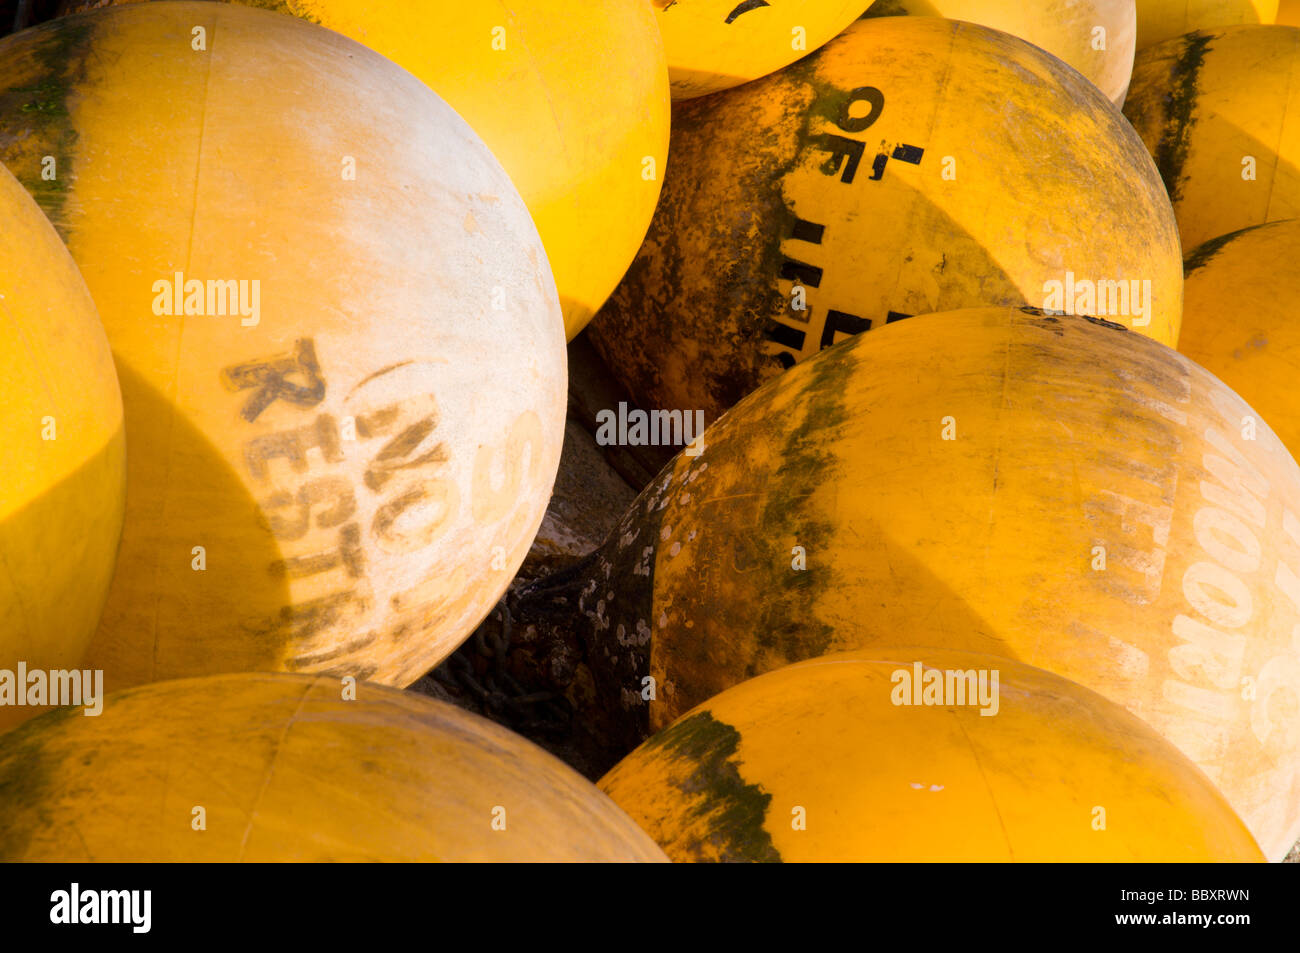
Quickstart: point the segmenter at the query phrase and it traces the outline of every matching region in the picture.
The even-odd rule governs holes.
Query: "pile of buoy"
[[[1300,10],[1268,0],[1061,0],[1019,7],[991,0],[594,0],[574,29],[570,3],[319,0],[183,2],[63,0],[57,14],[0,40],[0,861],[1282,861],[1300,838],[1300,406],[1300,130]]]

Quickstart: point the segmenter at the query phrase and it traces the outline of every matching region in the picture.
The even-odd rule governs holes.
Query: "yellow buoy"
[[[1296,324],[1296,301],[1300,299],[1300,274],[1288,264],[1300,260],[1300,220],[1287,220],[1242,230],[1208,242],[1190,254],[1186,264],[1185,321],[1179,350],[1231,385],[1272,427],[1294,455],[1300,455],[1300,409],[1295,383],[1300,377],[1300,328]]]
[[[97,623],[111,577],[122,524],[125,487],[125,459],[121,396],[104,330],[82,277],[54,230],[25,190],[0,166],[0,428],[0,667],[16,676],[20,664],[31,670],[69,669],[79,664]],[[35,713],[0,687],[0,731]]]
[[[650,0],[664,38],[673,100],[684,100],[723,90],[772,73],[825,44],[849,25],[864,10],[864,0]]]
[[[426,82],[464,118],[500,160],[529,208],[544,243],[563,307],[568,339],[577,335],[615,287],[643,239],[658,198],[669,137],[668,67],[654,15],[644,1],[590,0],[582,5],[580,25],[575,24],[571,0],[531,0],[523,4],[497,0],[387,0],[378,6],[369,0],[234,0],[240,4],[288,12],[341,33],[377,51]],[[103,0],[65,0],[64,13],[106,5]]]
[[[783,368],[853,334],[913,315],[969,306],[1027,304],[1097,314],[1171,344],[1176,342],[1181,305],[1181,257],[1174,218],[1163,186],[1144,146],[1112,103],[1075,71],[1022,40],[981,26],[929,17],[862,19],[820,51],[771,77],[676,108],[670,165],[661,205],[638,257],[590,332],[604,359],[644,408],[703,411],[709,421]],[[1075,290],[1096,283],[1108,292],[1086,298]]]
[[[1237,26],[1189,34],[1147,49],[1137,55],[1129,97],[1124,111],[1153,155],[1174,206],[1184,251],[1189,252],[1204,242],[1241,228],[1300,216],[1300,128],[1291,119],[1300,108],[1300,84],[1293,77],[1300,69],[1300,29],[1280,26]]]
[[[1275,22],[1279,9],[1279,0],[1137,0],[1137,47],[1139,51],[1172,38],[1203,29],[1242,24],[1270,24]]]
[[[1004,0],[876,0],[866,15],[872,17],[902,15],[937,16],[973,22],[1017,36],[1051,53],[1081,72],[1113,102],[1122,106],[1132,70],[1136,33],[1135,0],[1052,0],[1023,5],[1008,3]]]
[[[96,705],[49,714],[0,739],[0,860],[58,862],[584,861],[663,861],[663,854],[606,796],[562,762],[515,734],[458,708],[415,694],[332,678],[269,674],[242,674],[160,683],[98,699]]]
[[[1214,779],[1270,856],[1282,857],[1300,833],[1300,652],[1292,633],[1300,622],[1300,468],[1260,416],[1211,374],[1162,344],[1091,319],[1007,309],[978,309],[901,321],[831,349],[766,385],[710,428],[642,493],[604,545],[578,567],[531,590],[517,614],[534,618],[550,604],[577,612],[600,697],[623,699],[630,744],[747,677],[830,652],[888,644],[923,618],[929,646],[1012,657],[1078,682],[1138,714]]]
[[[1009,659],[963,653],[890,648],[873,652],[841,654],[781,669],[734,687],[694,709],[633,752],[600,781],[600,786],[650,834],[674,861],[915,862],[1264,861],[1248,831],[1204,774],[1134,716],[1100,696],[1062,678]]]
[[[396,685],[412,682],[453,649],[497,601],[526,553],[546,506],[558,461],[565,414],[566,362],[560,307],[536,230],[504,171],[463,121],[415,77],[337,33],[275,13],[210,3],[165,3],[117,7],[57,20],[0,41],[0,159],[35,193],[79,264],[108,331],[121,379],[129,445],[126,521],[118,569],[88,664],[106,669],[110,689],[162,678],[257,669],[332,671]],[[57,179],[42,177],[47,155],[57,166]]]

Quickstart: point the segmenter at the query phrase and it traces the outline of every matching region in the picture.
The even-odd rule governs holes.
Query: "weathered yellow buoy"
[[[1179,350],[1218,376],[1258,410],[1294,455],[1300,455],[1300,402],[1295,387],[1300,375],[1300,329],[1297,325],[1296,301],[1300,301],[1300,275],[1290,264],[1300,260],[1300,220],[1288,220],[1249,228],[1209,241],[1192,252],[1186,262],[1185,319]]]
[[[82,277],[54,230],[25,190],[0,166],[0,417],[0,667],[16,677],[19,663],[32,670],[69,669],[79,664],[97,623],[111,577],[121,529],[125,488],[125,463],[121,395],[104,331]],[[0,688],[0,731],[35,713]]]
[[[1188,34],[1142,51],[1136,58],[1130,94],[1124,111],[1151,152],[1171,197],[1185,253],[1210,240],[1241,228],[1300,216],[1300,129],[1290,119],[1300,108],[1300,84],[1290,79],[1300,68],[1300,28],[1278,26],[1237,26]]]
[[[583,3],[580,25],[575,24],[570,0],[531,0],[524,4],[495,0],[387,0],[379,6],[367,0],[234,0],[239,3],[293,14],[341,33],[377,51],[427,83],[468,122],[506,169],[533,216],[553,270],[570,339],[578,334],[615,287],[643,239],[658,198],[669,138],[669,97],[667,63],[654,15],[645,2],[593,0]],[[64,13],[106,5],[103,0],[66,0]]]
[[[1134,716],[1100,696],[1057,676],[1008,659],[954,652],[889,648],[878,651],[840,654],[778,670],[732,688],[694,709],[633,752],[600,781],[600,786],[646,830],[674,861],[879,861],[883,862],[1264,861],[1245,826],[1202,772]]]
[[[1270,24],[1275,22],[1279,9],[1279,0],[1137,0],[1137,47],[1139,51],[1169,39],[1199,30],[1223,26],[1246,24]]]
[[[545,509],[560,452],[565,408],[565,348],[560,308],[537,231],[507,176],[467,125],[418,79],[343,36],[288,16],[209,2],[122,6],[57,20],[0,41],[0,157],[38,199],[70,246],[105,322],[121,379],[130,447],[126,522],[116,578],[88,662],[105,669],[109,689],[161,678],[256,669],[332,671],[399,685],[413,681],[452,650],[497,601],[525,554]],[[57,178],[42,177],[47,161],[57,164]]]
[[[590,330],[595,344],[637,402],[648,409],[703,410],[709,421],[783,368],[851,335],[912,315],[968,306],[1026,304],[1096,314],[1174,344],[1181,310],[1181,256],[1174,219],[1162,183],[1143,145],[1112,103],[1075,71],[1022,40],[980,26],[930,17],[863,19],[815,54],[772,76],[676,109],[671,156],[662,202],[637,260]],[[1075,294],[1085,285],[1104,289],[1101,295]]]
[[[599,697],[623,699],[628,747],[719,692],[755,674],[830,652],[888,644],[924,620],[928,646],[1017,658],[1093,689],[1140,716],[1210,775],[1271,857],[1281,857],[1300,835],[1300,652],[1292,633],[1300,622],[1300,468],[1260,416],[1206,370],[1151,339],[1075,316],[1044,316],[1013,309],[976,309],[903,321],[830,349],[765,386],[711,427],[644,491],[603,546],[577,567],[530,589],[518,613],[533,620],[555,605],[571,626],[576,605]]]
[[[97,716],[72,708],[47,715],[0,739],[0,860],[74,862],[567,861],[663,861],[663,854],[605,795],[563,763],[514,733],[441,701],[364,683],[350,685],[335,678],[246,673],[166,682],[108,696]]]
[[[828,42],[863,12],[864,0],[650,0],[664,38],[673,100],[688,99],[723,90],[772,73]]]
[[[876,0],[866,14],[871,17],[903,15],[938,16],[972,22],[1015,35],[1049,52],[1081,72],[1113,102],[1122,106],[1128,86],[1133,64],[1136,34],[1135,0],[1052,0],[1023,5],[1008,3],[1004,0]]]

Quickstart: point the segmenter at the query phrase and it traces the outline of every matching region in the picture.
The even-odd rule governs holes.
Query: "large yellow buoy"
[[[867,4],[862,0],[650,0],[664,38],[673,100],[689,99],[729,88],[772,73],[825,44],[860,15]]]
[[[1151,152],[1173,203],[1184,251],[1241,228],[1300,216],[1300,128],[1292,119],[1300,108],[1300,83],[1293,78],[1300,70],[1300,29],[1280,26],[1237,26],[1188,34],[1144,50],[1137,56],[1130,93],[1124,111]]]
[[[1279,13],[1279,0],[1137,0],[1137,47],[1139,51],[1169,39],[1199,30],[1223,26],[1247,24],[1272,24]]]
[[[758,82],[679,106],[674,115],[672,155],[661,204],[638,258],[590,331],[602,355],[642,407],[667,410],[703,410],[709,421],[781,369],[855,333],[913,315],[977,305],[1026,304],[1100,314],[1170,344],[1176,341],[1181,305],[1181,257],[1172,210],[1150,156],[1117,109],[1075,71],[1020,39],[976,25],[927,16],[861,20],[817,53]],[[1078,279],[1110,290],[1099,297],[1076,296]]]
[[[1016,658],[1096,690],[1146,720],[1214,779],[1270,856],[1281,857],[1300,835],[1300,647],[1292,635],[1300,620],[1300,468],[1259,414],[1204,369],[1148,338],[1083,317],[1041,315],[1013,309],[976,309],[901,321],[828,350],[765,386],[731,411],[651,483],[600,549],[575,568],[530,589],[517,615],[535,617],[551,605],[578,616],[600,697],[623,699],[628,745],[746,677],[829,652],[886,644],[924,619],[928,645]]]
[[[525,554],[545,509],[558,461],[565,413],[566,361],[560,308],[537,231],[507,176],[463,120],[413,76],[341,35],[287,16],[212,3],[165,3],[111,8],[54,21],[0,41],[0,159],[35,193],[79,264],[108,331],[121,379],[129,447],[126,521],[118,569],[88,663],[105,669],[110,689],[161,678],[255,669],[332,671],[407,685],[450,652],[497,601]]]
[[[587,0],[576,22],[572,0],[531,0],[524,4],[498,0],[387,0],[379,6],[369,0],[234,0],[239,3],[290,13],[350,36],[420,77],[460,113],[500,160],[528,206],[546,248],[564,311],[567,337],[576,337],[617,284],[643,239],[658,198],[669,137],[669,88],[663,43],[647,0]],[[64,0],[63,13],[106,5],[103,0]]]
[[[736,686],[697,707],[633,752],[600,781],[600,786],[651,835],[674,861],[732,861],[859,862],[1264,861],[1249,832],[1203,773],[1134,716],[1100,696],[1057,676],[1008,659],[954,652],[889,648],[872,652],[846,653],[781,669]]]
[[[1132,70],[1136,35],[1135,0],[1052,0],[1021,5],[999,0],[876,0],[866,14],[871,17],[902,15],[937,16],[973,22],[1018,36],[1051,53],[1081,72],[1113,102],[1122,106]]]
[[[335,678],[245,673],[161,683],[111,695],[91,707],[53,712],[0,739],[0,861],[78,862],[565,861],[663,861],[663,854],[604,794],[553,756],[487,720],[423,696]]]
[[[1186,262],[1185,319],[1179,350],[1212,372],[1239,393],[1270,425],[1295,456],[1300,456],[1300,396],[1295,385],[1300,378],[1300,329],[1297,325],[1296,301],[1300,301],[1300,273],[1290,264],[1300,260],[1300,220],[1288,220],[1249,228],[1212,240],[1192,252]]]
[[[16,680],[20,663],[33,672],[77,667],[98,621],[111,577],[121,529],[125,488],[125,454],[121,396],[105,333],[83,279],[54,230],[25,190],[0,166],[0,420],[0,667]],[[14,681],[0,683],[0,731],[35,712],[17,698]]]

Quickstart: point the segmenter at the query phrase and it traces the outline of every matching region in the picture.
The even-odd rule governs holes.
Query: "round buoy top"
[[[1173,38],[1199,30],[1234,25],[1271,24],[1276,21],[1279,10],[1279,0],[1137,0],[1137,47],[1139,51]]]
[[[973,22],[1015,35],[1047,51],[1083,74],[1117,105],[1123,105],[1132,70],[1136,36],[1136,0],[1054,0],[1024,4],[1009,3],[1004,0],[876,0],[864,16],[870,17],[903,15],[936,16]]]
[[[102,608],[119,543],[125,492],[125,448],[122,404],[117,377],[104,329],[81,274],[39,206],[7,170],[0,166],[0,373],[0,439],[3,443],[0,493],[0,668],[14,673],[20,662],[36,671],[73,666],[81,660]],[[0,730],[32,713],[9,706],[0,707]],[[44,175],[59,174],[52,160],[43,164]]]
[[[1291,119],[1300,108],[1300,84],[1292,79],[1300,69],[1300,28],[1276,25],[1241,25],[1209,28],[1173,38],[1141,51],[1136,58],[1131,88],[1123,111],[1154,158],[1174,209],[1185,255],[1208,240],[1251,226],[1300,216],[1300,129]]]
[[[337,32],[283,14],[218,3],[176,2],[114,6],[56,20],[0,40],[0,158],[36,193],[82,271],[109,335],[121,379],[129,443],[127,511],[118,571],[88,658],[114,689],[157,679],[252,670],[335,671],[388,684],[410,684],[451,652],[498,601],[523,558],[546,509],[563,439],[567,376],[562,310],[537,228],[505,170],[463,118],[413,74]],[[59,179],[40,178],[44,155],[57,158]]]
[[[537,861],[655,861],[663,855],[607,797],[566,765],[516,734],[444,702],[349,679],[278,674],[245,674],[164,682],[98,698],[96,705],[53,712],[0,739],[0,858],[6,861],[104,862]]]
[[[652,411],[703,409],[710,421],[781,370],[849,338],[920,314],[987,305],[1027,305],[1099,316],[1172,345],[1177,339],[1182,300],[1182,260],[1176,223],[1163,183],[1142,141],[1108,99],[1082,76],[1042,50],[1006,33],[960,21],[911,16],[860,20],[816,53],[769,77],[676,107],[671,160],[659,209],[642,250],[590,331],[591,340],[637,404]]]
[[[652,0],[666,49],[673,100],[690,99],[729,88],[766,75],[785,66],[822,46],[845,28],[863,12],[864,0]]]
[[[1263,861],[1250,834],[1205,775],[1131,713],[1070,681],[1009,659],[966,653],[884,647],[868,652],[835,654],[759,676],[721,693],[643,744],[602,779],[599,785],[641,823],[675,861],[1177,861]]]
[[[608,296],[634,256],[654,212],[666,159],[669,131],[669,82],[662,38],[653,11],[645,1],[589,0],[582,5],[581,28],[575,28],[570,0],[532,0],[525,4],[496,0],[386,0],[381,4],[358,0],[224,0],[290,14],[348,36],[410,71],[447,101],[481,136],[511,177],[538,227],[562,302],[567,338],[576,336]],[[59,9],[65,14],[105,6],[111,0],[64,0]]]

